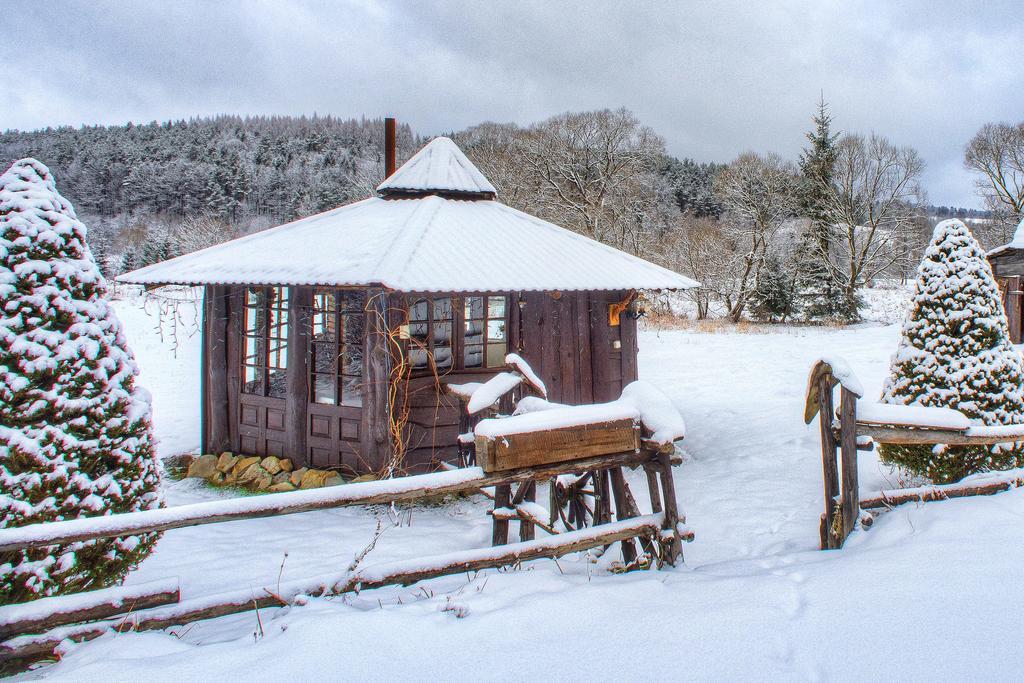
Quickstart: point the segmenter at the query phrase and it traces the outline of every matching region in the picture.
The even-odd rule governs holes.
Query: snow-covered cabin
[[[636,290],[675,290],[697,286],[690,279],[500,203],[494,187],[448,137],[433,140],[378,186],[376,196],[119,276],[121,282],[151,285],[203,285],[203,451],[288,456],[300,465],[359,473],[379,468],[391,451],[396,433],[406,442],[405,467],[421,471],[455,455],[460,407],[444,385],[483,381],[503,370],[506,354],[517,351],[536,370],[553,401],[576,404],[613,400],[637,374],[637,334],[633,295]]]
[[[1024,292],[1022,292],[1022,278],[1024,278],[1024,220],[1017,227],[1012,240],[1008,243],[990,251],[987,255],[1000,288],[1010,330],[1011,341],[1015,344],[1022,344],[1022,330],[1024,318]]]

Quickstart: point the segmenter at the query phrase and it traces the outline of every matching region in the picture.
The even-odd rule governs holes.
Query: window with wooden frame
[[[250,287],[245,290],[243,362],[243,393],[283,399],[286,395],[287,385],[288,289],[281,287]]]
[[[310,399],[312,403],[358,407],[362,406],[363,362],[363,338],[365,326],[365,293],[356,291],[316,289],[313,295],[309,364],[310,372]]]
[[[413,371],[436,371],[442,374],[452,371],[502,368],[508,348],[507,327],[509,297],[505,295],[481,294],[482,295],[427,297],[412,300],[409,310],[408,343],[408,360]]]

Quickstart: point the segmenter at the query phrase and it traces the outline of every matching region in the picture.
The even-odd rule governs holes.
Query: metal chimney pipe
[[[393,175],[396,169],[396,118],[389,117],[385,119],[385,179]]]

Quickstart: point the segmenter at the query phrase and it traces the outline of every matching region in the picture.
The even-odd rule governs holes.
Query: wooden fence
[[[646,448],[495,472],[471,467],[409,477],[326,488],[206,502],[156,510],[25,526],[0,530],[0,552],[239,520],[292,514],[340,507],[409,502],[451,494],[470,494],[494,486],[494,547],[466,551],[365,568],[353,564],[347,570],[277,586],[182,601],[177,586],[163,582],[145,587],[126,587],[53,598],[0,608],[0,669],[51,656],[63,639],[86,640],[110,631],[161,629],[180,624],[259,608],[289,605],[302,595],[331,595],[396,584],[407,585],[428,578],[509,565],[544,557],[551,558],[621,542],[625,559],[637,559],[636,539],[657,564],[676,564],[681,558],[681,542],[693,539],[679,519],[671,470],[674,461],[671,448]],[[539,481],[552,480],[560,475],[604,473],[615,484],[603,492],[592,492],[603,507],[616,503],[616,521],[559,533],[522,503]],[[641,515],[622,477],[622,467],[644,468],[648,476],[653,513]],[[508,543],[509,521],[519,521],[520,542]],[[534,528],[539,525],[556,535],[534,540]]]
[[[867,527],[873,519],[862,510],[883,508],[910,502],[925,502],[965,496],[994,494],[1024,484],[1024,470],[995,473],[953,485],[897,489],[862,494],[859,489],[857,467],[858,450],[872,451],[875,444],[907,444],[990,445],[1024,440],[1024,424],[1001,427],[969,426],[966,417],[952,410],[886,405],[881,417],[876,417],[877,411],[858,417],[858,402],[862,394],[859,382],[842,359],[818,360],[810,371],[803,418],[808,425],[818,416],[820,426],[825,504],[819,527],[820,549],[839,549],[860,520]],[[960,417],[961,426],[951,427],[948,417],[951,413]],[[840,386],[840,400],[838,410],[834,407],[834,388]],[[932,414],[942,419],[928,420]]]

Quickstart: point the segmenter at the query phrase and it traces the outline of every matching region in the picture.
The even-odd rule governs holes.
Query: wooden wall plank
[[[239,422],[240,416],[240,402],[242,351],[241,339],[243,322],[242,318],[245,288],[238,286],[226,286],[225,291],[225,299],[228,308],[227,313],[227,403],[230,450],[238,452],[242,450],[240,440]]]
[[[229,328],[228,289],[223,286],[207,286],[204,291],[204,297],[206,324],[204,332],[205,349],[204,362],[206,373],[204,407],[206,414],[207,437],[202,450],[206,453],[218,453],[230,450],[231,446],[229,424],[232,416],[229,410],[228,389],[228,343]]]
[[[578,347],[578,339],[575,332],[576,328],[573,304],[576,298],[574,293],[564,293],[559,299],[553,300],[555,312],[554,331],[557,352],[556,361],[559,367],[559,382],[561,389],[561,402],[576,406],[580,403],[578,385],[577,351]]]
[[[575,311],[575,331],[578,353],[576,365],[577,369],[578,395],[580,404],[589,404],[594,402],[594,388],[591,347],[590,300],[589,292],[576,292]]]
[[[620,331],[622,378],[622,385],[619,389],[619,394],[624,386],[638,379],[638,368],[637,357],[638,351],[637,328],[637,321],[635,315],[635,302],[620,315]],[[629,294],[624,292],[623,297]]]
[[[591,325],[591,360],[595,403],[611,401],[618,397],[613,391],[612,384],[611,330],[608,323],[607,295],[602,292],[592,292],[591,297],[590,315]]]

